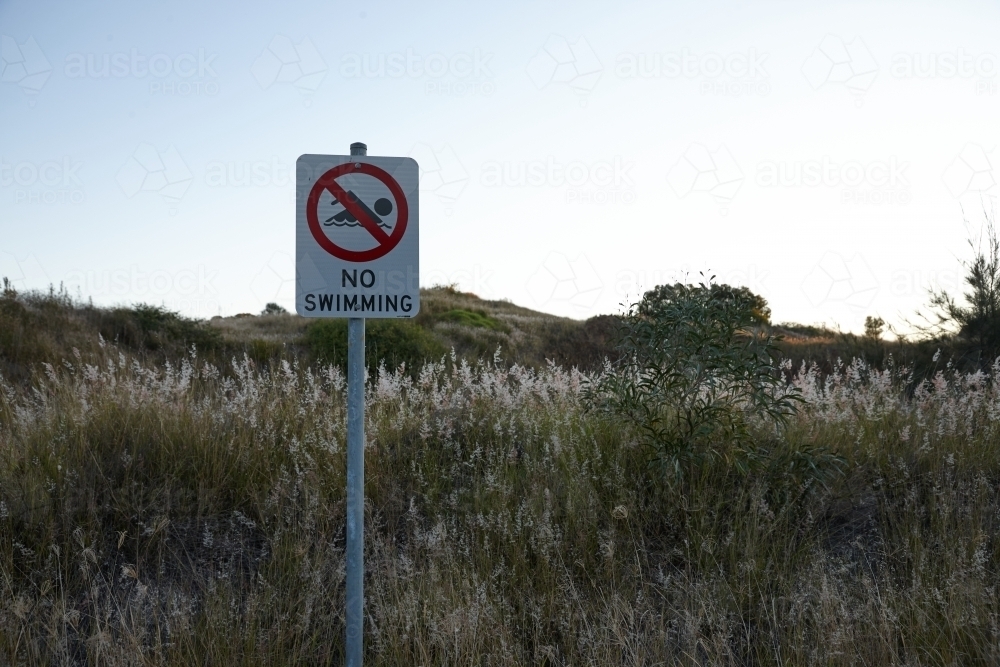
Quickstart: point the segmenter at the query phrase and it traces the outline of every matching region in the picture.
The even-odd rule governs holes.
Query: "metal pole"
[[[364,565],[364,508],[365,384],[365,318],[351,317],[348,321],[347,443],[346,580],[346,667],[362,667],[363,655],[363,616],[364,602],[363,587]],[[367,146],[360,142],[351,144],[351,155],[366,156]]]

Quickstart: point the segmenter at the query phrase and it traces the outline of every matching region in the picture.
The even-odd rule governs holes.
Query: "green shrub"
[[[451,322],[475,328],[483,328],[491,330],[504,330],[505,328],[498,320],[485,314],[485,313],[461,309],[453,309],[436,316],[439,321]]]
[[[370,371],[375,371],[382,362],[389,368],[395,368],[404,363],[409,370],[419,368],[426,360],[438,358],[447,352],[444,346],[427,330],[407,320],[399,319],[375,319],[366,321],[366,361]],[[310,325],[306,332],[306,342],[314,358],[318,361],[346,367],[347,359],[347,319],[337,318],[319,320]]]
[[[619,360],[591,387],[590,399],[636,426],[645,444],[652,448],[656,460],[679,477],[689,464],[698,464],[707,457],[722,457],[744,468],[754,457],[750,434],[751,421],[757,417],[780,423],[796,410],[799,392],[785,383],[776,359],[774,340],[760,328],[762,299],[747,290],[706,283],[698,285],[664,285],[647,292],[639,303],[633,305],[621,322],[618,333]]]

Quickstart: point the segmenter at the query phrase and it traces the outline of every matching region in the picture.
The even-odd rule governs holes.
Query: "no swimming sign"
[[[419,309],[419,171],[417,163],[411,158],[358,155],[320,155],[306,154],[296,161],[296,312],[306,317],[398,318],[415,316]]]

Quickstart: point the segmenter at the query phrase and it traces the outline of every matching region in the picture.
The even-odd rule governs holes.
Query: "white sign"
[[[373,156],[313,155],[299,156],[296,165],[296,312],[303,317],[395,318],[415,316],[419,309],[419,237],[418,164],[411,158]]]

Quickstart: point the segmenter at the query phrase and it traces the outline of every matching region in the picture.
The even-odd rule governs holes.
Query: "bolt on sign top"
[[[419,309],[419,235],[418,164],[411,158],[375,156],[323,155],[306,154],[299,157],[296,164],[296,312],[306,317],[394,318],[415,316]]]

